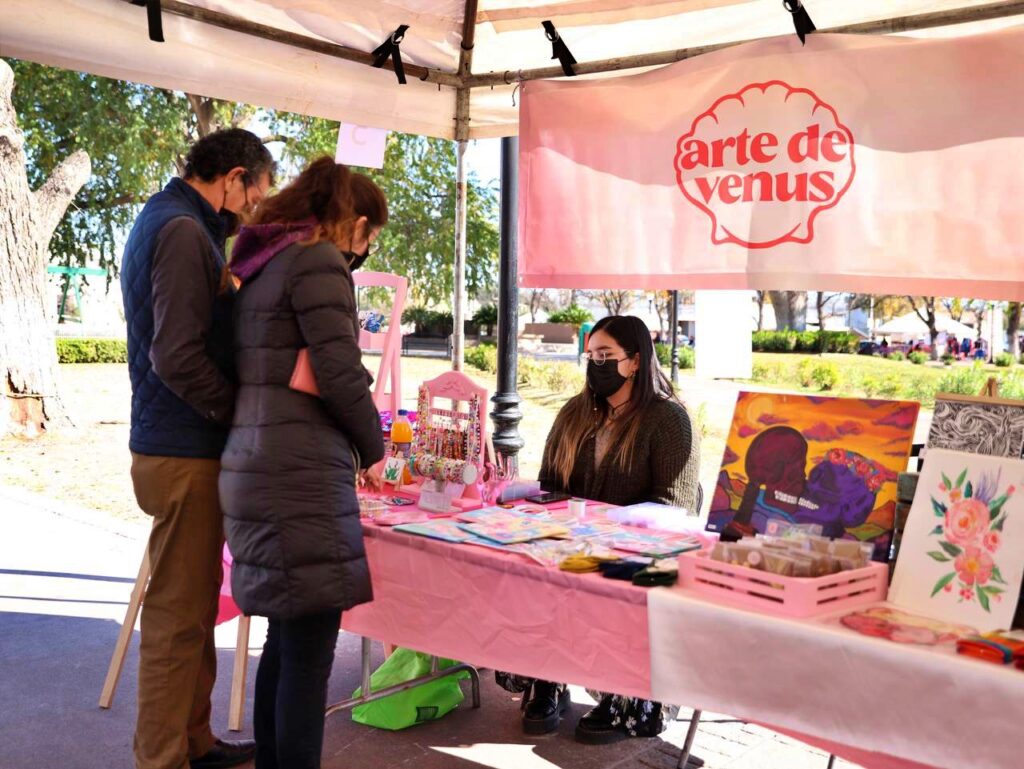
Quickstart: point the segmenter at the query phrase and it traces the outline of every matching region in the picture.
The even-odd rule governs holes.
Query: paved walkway
[[[145,526],[116,523],[95,512],[53,503],[18,490],[0,488],[0,677],[0,769],[36,769],[41,766],[75,769],[132,768],[131,743],[135,712],[137,641],[131,648],[112,710],[100,711],[96,703],[140,559],[146,532]],[[586,767],[669,769],[674,766],[686,725],[677,722],[661,739],[627,742],[604,748],[578,746],[572,739],[573,718],[567,719],[558,734],[538,739],[524,737],[518,727],[518,700],[494,685],[491,675],[483,674],[482,708],[475,712],[467,704],[438,723],[390,734],[354,724],[345,713],[330,717],[326,732],[324,769],[412,767],[419,769],[455,769],[485,766],[495,769],[582,769]],[[722,723],[706,723],[700,731],[695,748],[709,769],[825,769],[828,756],[767,730],[707,714]],[[359,684],[358,637],[342,633],[329,690],[332,699],[344,698]],[[220,676],[214,695],[215,730],[225,736],[235,622],[218,628]],[[574,688],[574,718],[584,712],[590,699],[581,690]],[[246,714],[251,714],[253,678],[259,649],[252,650]],[[258,645],[264,629],[254,621],[253,643]]]

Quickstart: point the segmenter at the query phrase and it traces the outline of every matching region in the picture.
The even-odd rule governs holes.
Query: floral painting
[[[1010,627],[1018,599],[1024,566],[1024,513],[1018,489],[1024,478],[1024,461],[933,449],[928,454],[907,525],[890,596],[892,602],[943,619],[974,625],[983,631]]]
[[[876,560],[887,560],[894,520],[897,474],[906,470],[919,408],[917,403],[868,399],[742,392],[738,398],[708,519],[708,530],[743,536],[765,531],[769,519],[822,526],[823,535],[874,543]]]
[[[877,606],[868,608],[842,616],[839,620],[840,624],[848,629],[869,637],[880,638],[902,644],[929,646],[952,645],[959,640],[977,632],[972,628],[962,625],[955,625],[904,612],[889,606]]]

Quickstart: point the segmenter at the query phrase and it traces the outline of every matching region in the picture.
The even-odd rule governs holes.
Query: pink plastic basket
[[[706,552],[692,552],[679,555],[680,586],[713,599],[721,599],[744,608],[789,617],[808,617],[849,609],[886,600],[889,570],[886,564],[874,563],[864,568],[816,578],[802,578],[786,577],[712,560]]]

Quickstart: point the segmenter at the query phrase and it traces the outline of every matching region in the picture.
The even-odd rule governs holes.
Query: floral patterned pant
[[[612,718],[613,725],[620,728],[630,737],[653,737],[662,733],[675,718],[678,711],[678,706],[665,705],[654,701],[587,690],[593,697],[602,703],[607,702]],[[536,679],[495,671],[496,682],[506,690],[512,693],[525,693]]]

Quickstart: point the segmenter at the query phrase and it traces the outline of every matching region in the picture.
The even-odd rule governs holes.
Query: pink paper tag
[[[356,166],[370,168],[383,168],[388,130],[366,127],[343,123],[340,125],[336,155],[336,162]]]

